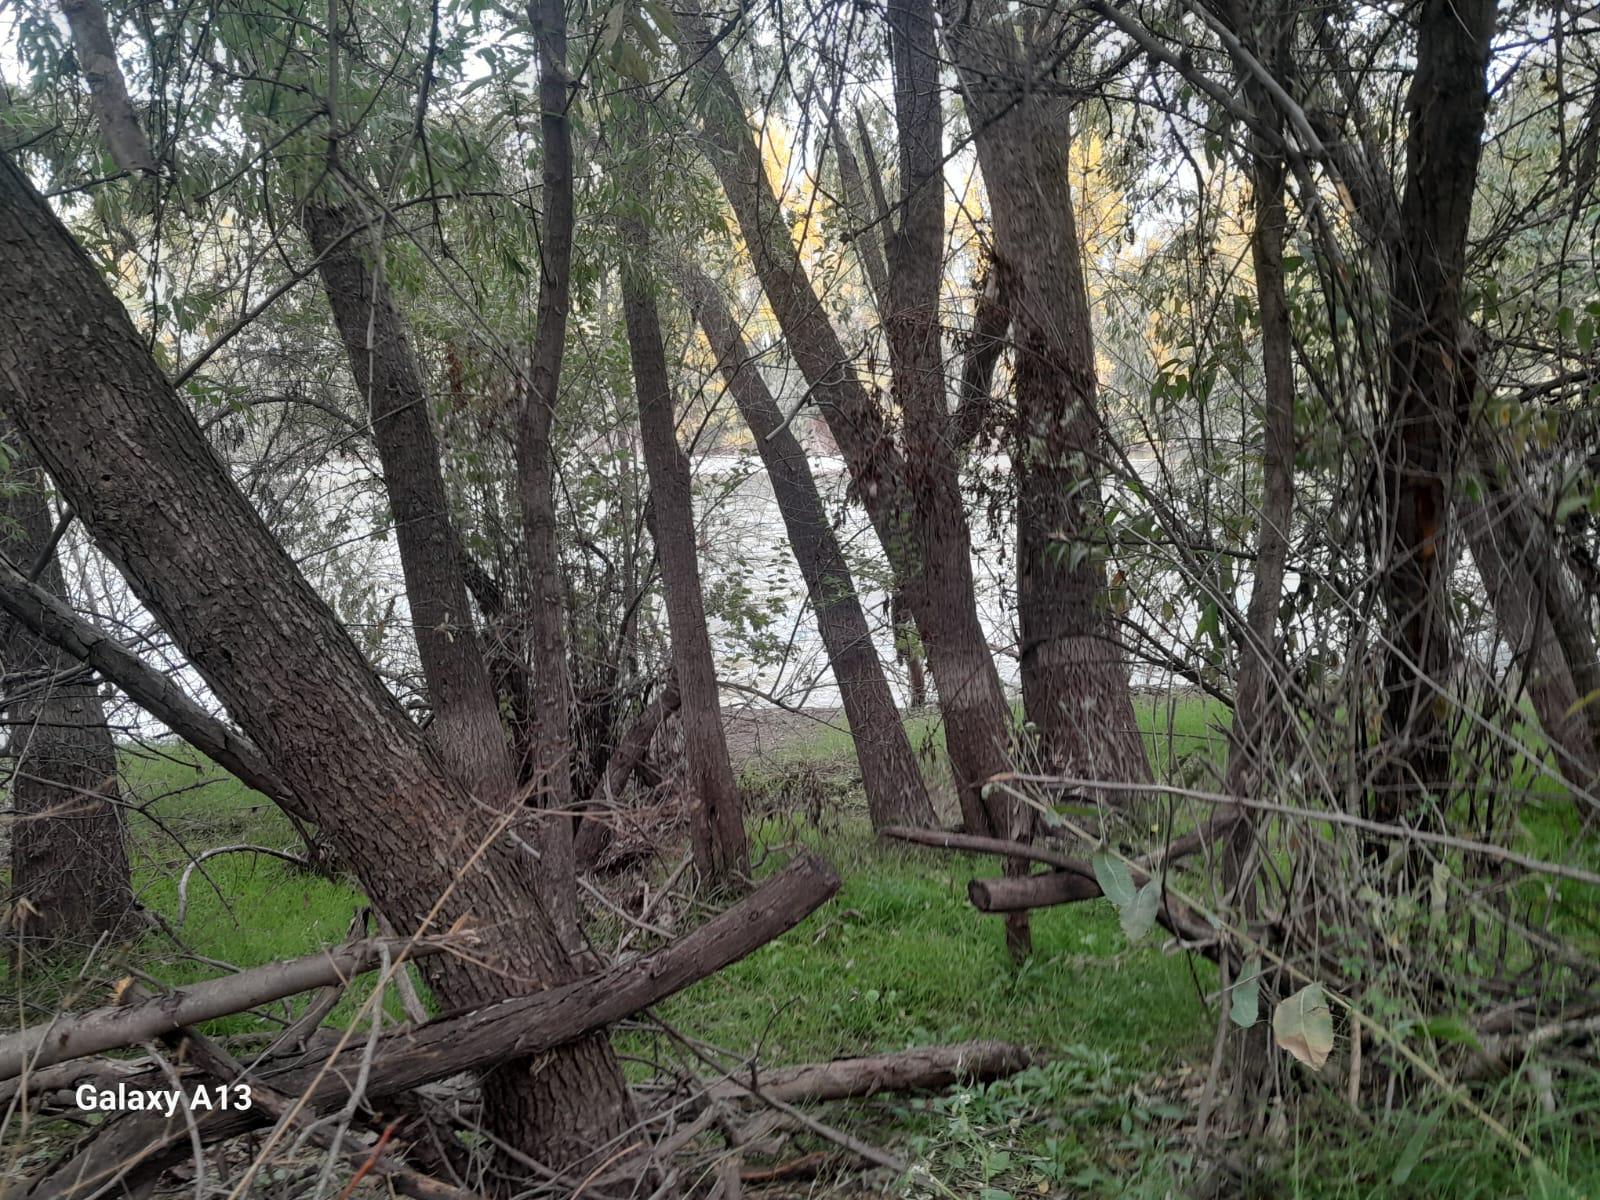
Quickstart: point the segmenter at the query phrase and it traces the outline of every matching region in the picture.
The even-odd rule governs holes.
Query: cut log
[[[383,1035],[371,1053],[363,1095],[370,1102],[449,1076],[540,1053],[582,1038],[654,1004],[738,960],[799,923],[837,891],[840,879],[826,861],[804,852],[739,903],[664,949],[555,988],[503,1001]],[[191,1111],[186,1120],[139,1113],[104,1124],[73,1156],[42,1175],[25,1194],[31,1200],[86,1200],[115,1184],[131,1190],[190,1152],[196,1138],[208,1145],[270,1121],[264,1110]],[[304,1066],[262,1074],[256,1078],[279,1094],[303,1096],[308,1111],[326,1111],[346,1103],[358,1072],[326,1059]],[[351,1048],[345,1057],[360,1058],[368,1052]]]
[[[968,886],[968,897],[973,906],[983,913],[1002,913],[1075,902],[1094,898],[1101,895],[1101,889],[1095,881],[1065,870],[1058,870],[1042,874],[971,880]]]
[[[1096,898],[1103,895],[1091,864],[1044,847],[1001,839],[905,827],[889,827],[880,831],[881,836],[940,848],[1042,862],[1058,869],[1045,874],[1013,877],[1003,880],[973,881],[986,886],[980,893],[969,886],[969,900],[982,911],[1012,912]],[[1203,917],[1169,893],[1164,893],[1157,912],[1157,922],[1173,934],[1213,958],[1217,952],[1215,930]],[[1143,886],[1152,875],[1140,861],[1129,864],[1129,873],[1136,886]],[[981,901],[993,895],[1004,904],[987,909]],[[1060,879],[1061,875],[1072,876],[1076,883]]]
[[[960,1044],[921,1047],[897,1053],[851,1058],[749,1073],[714,1084],[707,1092],[714,1099],[736,1099],[748,1096],[751,1085],[759,1090],[762,1096],[791,1104],[865,1097],[884,1092],[935,1090],[960,1082],[986,1082],[1012,1075],[1031,1065],[1032,1057],[1024,1048],[1000,1041],[977,1041]]]
[[[412,943],[405,939],[370,939],[341,946],[304,958],[268,964],[133,1003],[102,1008],[79,1014],[61,1014],[51,1021],[0,1039],[0,1080],[7,1080],[29,1070],[144,1042],[187,1025],[213,1019],[316,988],[341,984],[384,963],[414,960],[439,953],[449,946],[449,939],[433,938]]]

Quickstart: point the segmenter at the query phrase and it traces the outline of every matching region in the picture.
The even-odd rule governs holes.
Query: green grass
[[[1158,936],[1129,948],[1109,903],[1095,901],[1036,913],[1033,957],[1019,969],[1008,961],[998,920],[978,915],[966,901],[967,882],[996,868],[984,860],[882,844],[870,835],[855,779],[849,734],[819,725],[815,737],[781,748],[743,781],[752,800],[752,843],[769,871],[796,842],[813,846],[834,863],[843,880],[839,896],[788,934],[659,1007],[672,1026],[739,1059],[754,1055],[770,1065],[979,1038],[1016,1041],[1039,1055],[1039,1065],[1011,1080],[928,1098],[894,1098],[828,1107],[824,1118],[892,1147],[918,1164],[901,1194],[1003,1200],[1027,1195],[1164,1196],[1193,1183],[1197,1167],[1187,1136],[1215,1025],[1213,969],[1192,956],[1162,953]],[[1379,1197],[1600,1196],[1600,1156],[1595,1145],[1600,1083],[1580,1080],[1563,1093],[1560,1119],[1540,1117],[1516,1078],[1481,1099],[1543,1155],[1545,1168],[1517,1162],[1475,1121],[1427,1093],[1389,1113],[1351,1114],[1338,1095],[1341,1081],[1291,1073],[1296,1116],[1280,1139],[1238,1147],[1233,1156],[1248,1169],[1219,1194],[1364,1200]],[[274,859],[235,853],[210,860],[190,878],[187,920],[176,931],[186,951],[153,933],[122,960],[174,985],[219,973],[206,959],[247,967],[342,941],[363,897],[350,880],[321,878]],[[293,829],[263,798],[183,753],[126,757],[127,787],[148,811],[131,819],[135,884],[141,903],[175,924],[178,877],[191,852],[241,842],[291,848]],[[1227,712],[1213,703],[1186,698],[1171,706],[1141,698],[1137,712],[1159,773],[1175,777],[1218,754]],[[86,980],[34,966],[23,990],[38,1014],[61,1002],[99,1004],[124,964],[107,959]],[[1541,793],[1521,834],[1530,846],[1553,851],[1570,835],[1570,804],[1530,773],[1527,786]],[[617,1037],[635,1078],[668,1051],[661,1035],[635,1028]],[[804,787],[826,786],[825,815],[817,828],[782,782],[800,765]],[[935,782],[942,776],[939,727],[923,718],[911,729]],[[367,994],[358,987],[333,1016],[347,1022]],[[212,1023],[218,1035],[253,1027],[244,1017]],[[19,992],[10,966],[0,968],[0,992]],[[602,945],[617,932],[601,916],[593,928]]]

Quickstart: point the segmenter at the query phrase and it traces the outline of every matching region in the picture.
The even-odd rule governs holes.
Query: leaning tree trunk
[[[1416,67],[1407,99],[1406,181],[1392,266],[1384,482],[1380,585],[1390,627],[1384,674],[1384,727],[1392,761],[1369,804],[1369,815],[1386,822],[1426,820],[1431,796],[1443,802],[1452,773],[1446,682],[1452,655],[1448,585],[1450,547],[1448,511],[1476,378],[1474,357],[1463,336],[1465,252],[1488,100],[1486,73],[1496,11],[1494,0],[1425,0],[1418,13]]]
[[[692,264],[684,266],[685,288],[734,401],[754,436],[807,591],[853,737],[873,827],[934,824],[935,816],[923,777],[886,679],[851,574],[819,493],[805,452],[769,391],[717,284]]]
[[[89,947],[100,935],[127,930],[134,910],[125,843],[116,749],[92,673],[69,655],[46,643],[14,618],[0,616],[0,669],[5,676],[3,703],[10,757],[11,909],[14,934],[30,949]],[[0,550],[24,571],[39,563],[39,582],[54,595],[66,599],[64,576],[52,542],[52,521],[45,497],[46,476],[23,455],[14,460],[0,502]]]
[[[971,569],[971,546],[963,515],[934,525],[923,519],[923,503],[908,484],[908,465],[887,427],[883,413],[864,387],[800,260],[721,51],[702,16],[692,10],[682,15],[685,57],[700,80],[696,95],[709,156],[737,219],[756,272],[797,365],[846,460],[857,495],[861,498],[916,622],[932,669],[964,823],[973,833],[1004,831],[1005,821],[994,822],[982,791],[986,780],[1010,769],[1011,716],[977,608]],[[949,474],[948,421],[943,435],[921,434],[942,461],[919,468],[931,486],[946,486],[934,476]]]
[[[1517,500],[1486,487],[1488,498],[1462,506],[1461,525],[1502,636],[1518,668],[1527,695],[1552,750],[1557,770],[1571,783],[1574,793],[1592,791],[1600,780],[1600,758],[1585,709],[1556,632],[1538,590],[1538,572],[1531,560],[1538,545],[1518,537],[1519,525],[1511,508]],[[1587,817],[1592,805],[1578,800],[1579,817]]]
[[[674,399],[661,332],[653,279],[649,273],[650,235],[643,223],[631,221],[622,271],[622,296],[653,515],[651,524],[660,558],[675,671],[679,688],[691,811],[691,832],[695,861],[707,878],[730,884],[748,876],[749,864],[741,801],[728,755],[698,565],[690,467],[677,439]],[[642,128],[631,131],[625,141],[636,151],[644,141]],[[635,118],[642,127],[646,118],[642,109]]]
[[[1017,480],[1017,584],[1021,673],[1025,711],[1039,733],[1045,764],[1081,777],[1141,782],[1151,778],[1108,602],[1100,479],[1103,461],[1093,333],[1068,176],[1069,133],[1062,105],[1026,88],[1033,67],[1001,5],[973,10],[947,6],[947,39],[961,79],[995,226],[996,264],[1011,311],[1016,360],[1013,465]]]
[[[939,546],[959,547],[960,553],[925,555],[921,566],[931,596],[969,597],[974,594],[969,532],[960,480],[961,459],[952,448],[953,425],[946,397],[940,298],[944,248],[943,124],[933,0],[889,0],[887,15],[894,80],[894,104],[898,142],[901,220],[887,241],[887,306],[883,315],[888,340],[893,393],[904,416],[905,469],[904,486],[929,549]],[[1012,840],[1027,840],[1033,831],[1033,809],[1002,794],[987,799],[988,827]],[[1029,916],[1024,909],[1005,916],[1007,945],[1018,960],[1032,950]],[[1007,874],[1026,874],[1027,863],[1008,857],[1001,866]]]
[[[402,931],[463,925],[483,930],[483,946],[473,956],[430,960],[429,980],[446,1007],[478,1006],[571,978],[572,966],[538,898],[538,870],[514,833],[524,811],[471,796],[373,673],[348,635],[241,494],[94,266],[17,168],[0,162],[0,399],[94,539],[306,809],[301,815],[319,822],[378,910]],[[493,1073],[500,1102],[487,1111],[492,1131],[520,1152],[558,1169],[592,1160],[633,1124],[632,1104],[608,1040],[596,1034],[532,1062],[512,1059]]]
[[[459,549],[451,522],[428,392],[406,326],[386,284],[383,241],[357,207],[313,200],[303,206],[301,218],[353,375],[368,412],[395,529],[410,614],[433,715],[432,738],[462,783],[490,802],[498,805],[516,788],[497,703],[468,602]]]

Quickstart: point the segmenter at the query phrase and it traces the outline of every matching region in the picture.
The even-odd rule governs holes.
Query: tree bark
[[[157,162],[132,105],[118,61],[105,10],[98,0],[62,0],[61,9],[70,27],[75,58],[89,88],[104,140],[119,169],[126,173],[157,171]]]
[[[940,296],[944,251],[943,124],[933,0],[890,0],[887,8],[899,160],[901,221],[887,241],[889,307],[885,316],[893,392],[904,418],[905,484],[931,551],[921,563],[931,596],[968,597],[974,595],[969,534],[960,478],[961,460],[950,442],[955,427],[946,398]],[[1000,793],[984,801],[988,830],[1014,840],[1026,840],[1033,830],[1034,810]],[[1006,941],[1012,956],[1019,960],[1031,952],[1031,932],[1025,911],[1006,915]],[[1014,874],[1026,871],[1025,865],[1006,858],[1001,869]],[[936,552],[943,545],[953,553]]]
[[[53,1020],[0,1039],[0,1081],[59,1063],[111,1050],[135,1046],[189,1025],[223,1016],[317,988],[345,985],[353,977],[390,963],[416,960],[451,949],[447,939],[369,939],[328,949],[316,955],[272,963],[190,985],[144,999],[80,1013],[61,1013]]]
[[[816,485],[806,453],[770,393],[717,284],[691,263],[683,268],[684,287],[736,405],[753,434],[809,596],[851,731],[874,829],[890,824],[934,824],[935,816],[922,774],[882,669],[854,583]]]
[[[412,349],[410,334],[385,281],[382,238],[363,231],[376,227],[355,207],[315,199],[304,204],[300,221],[318,261],[319,274],[358,389],[366,403],[394,526],[412,622],[433,714],[432,739],[463,784],[496,806],[511,795],[516,785],[497,704],[470,609],[455,532],[451,524],[429,394]]]
[[[1017,589],[1022,687],[1026,715],[1039,733],[1041,754],[1048,767],[1090,778],[1140,782],[1151,778],[1108,601],[1100,481],[1103,464],[1093,332],[1067,169],[1070,135],[1065,107],[1028,86],[1033,66],[1002,5],[986,4],[974,9],[946,6],[946,37],[960,77],[994,220],[996,267],[1009,300],[1016,360],[1013,468],[1017,482]]]
[[[426,737],[405,716],[345,632],[238,490],[98,272],[20,172],[8,160],[0,164],[0,402],[27,438],[100,547],[330,838],[377,908],[401,931],[463,923],[492,930],[479,960],[430,959],[429,981],[447,1007],[469,1007],[570,978],[571,964],[539,899],[537,866],[507,830],[520,819],[520,810],[469,796]],[[583,1162],[630,1126],[634,1116],[619,1067],[603,1034],[567,1045],[538,1065],[511,1060],[496,1071],[505,1101],[491,1110],[495,1131],[518,1149],[556,1168]]]
[[[1010,712],[977,610],[971,575],[970,544],[964,513],[952,513],[939,524],[928,524],[921,509],[944,493],[918,496],[909,484],[906,459],[887,428],[884,417],[851,366],[851,359],[825,312],[794,246],[721,50],[698,10],[682,15],[686,57],[699,78],[697,101],[709,156],[738,221],[754,267],[795,360],[848,465],[855,490],[871,518],[894,574],[916,619],[936,683],[949,757],[966,826],[981,832],[994,827],[981,790],[989,778],[1009,769]],[[927,483],[943,489],[950,474],[948,451],[939,451],[939,461],[919,467]]]
[[[536,335],[518,408],[516,456],[523,536],[532,603],[526,616],[526,635],[532,659],[528,774],[538,788],[539,805],[554,815],[544,823],[542,844],[551,869],[561,872],[564,890],[552,907],[569,947],[578,946],[572,779],[572,689],[566,631],[566,598],[556,520],[553,438],[569,312],[574,211],[571,134],[568,111],[573,91],[567,63],[567,27],[564,0],[530,0],[527,12],[538,51],[543,200]]]
[[[750,872],[740,796],[729,759],[699,573],[690,466],[677,440],[674,398],[662,338],[653,277],[649,274],[650,236],[646,226],[630,220],[622,276],[622,296],[653,514],[652,529],[659,553],[675,670],[679,689],[691,804],[691,837],[696,863],[706,878],[735,885]],[[635,152],[645,143],[643,128],[635,128],[624,140]],[[646,118],[642,109],[635,118],[642,127]]]
[[[1368,804],[1370,815],[1389,822],[1426,820],[1429,795],[1444,803],[1452,773],[1446,684],[1452,655],[1448,586],[1450,547],[1448,510],[1476,377],[1474,354],[1462,337],[1465,252],[1488,100],[1486,73],[1496,13],[1494,0],[1424,0],[1418,15],[1416,65],[1407,98],[1406,182],[1393,264],[1388,359],[1388,393],[1380,583],[1391,629],[1384,669],[1384,727],[1392,762]]]
[[[2,700],[12,766],[9,792],[15,815],[11,820],[11,903],[13,930],[23,943],[38,950],[92,945],[101,934],[128,932],[134,915],[116,751],[97,686],[72,657],[36,635],[26,624],[10,617],[0,620],[0,667],[12,680],[31,673],[35,682],[12,682]],[[24,455],[14,460],[0,503],[0,548],[11,561],[31,564],[50,543],[54,523],[45,499],[46,475]],[[53,548],[43,559],[42,589],[64,600],[66,581]]]

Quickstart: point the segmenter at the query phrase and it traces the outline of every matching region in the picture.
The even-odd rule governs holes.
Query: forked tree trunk
[[[1004,831],[1004,820],[996,826],[982,792],[985,780],[1010,768],[1010,712],[977,609],[964,513],[939,522],[925,520],[923,509],[931,497],[917,495],[910,483],[906,460],[886,426],[883,413],[862,384],[801,263],[776,195],[767,179],[756,134],[751,130],[721,51],[702,16],[692,11],[682,14],[686,58],[699,79],[696,96],[709,156],[737,219],[755,269],[794,358],[849,467],[852,482],[871,519],[901,589],[915,617],[933,674],[964,823],[972,832]],[[940,462],[919,466],[921,482],[943,489],[950,454],[942,453]],[[923,432],[926,444],[939,443],[938,434]]]
[[[98,272],[18,169],[0,162],[0,402],[29,441],[99,546],[326,833],[378,909],[401,931],[464,925],[483,930],[483,948],[472,957],[430,959],[429,980],[445,1007],[477,1006],[571,978],[572,966],[538,897],[538,866],[507,830],[526,820],[522,810],[471,797],[373,673],[350,638],[235,486]],[[523,1153],[559,1169],[603,1157],[634,1120],[631,1102],[607,1038],[596,1034],[530,1063],[513,1059],[491,1073],[496,1102],[485,1107],[493,1131]]]
[[[129,931],[134,910],[125,842],[116,751],[96,684],[75,659],[45,642],[10,616],[0,616],[0,670],[5,676],[3,703],[10,766],[10,838],[12,931],[29,950],[91,946],[100,935]],[[45,499],[46,476],[24,454],[13,461],[0,502],[0,550],[24,571],[42,557],[41,585],[59,598],[66,598],[64,575],[50,542],[54,526]]]
[[[793,553],[803,577],[851,731],[874,829],[889,825],[931,825],[936,819],[921,771],[885,678],[848,565],[830,522],[804,450],[767,387],[717,284],[692,264],[684,266],[684,286],[730,392],[753,436],[773,489]]]
[[[691,811],[691,841],[697,864],[707,878],[735,886],[750,870],[740,797],[729,759],[699,574],[690,467],[677,439],[674,395],[663,344],[653,278],[649,274],[650,235],[642,224],[631,224],[622,273],[622,299],[653,513],[652,528],[660,558],[674,664],[679,688]],[[636,116],[640,126],[622,140],[636,151],[643,143],[644,112]]]
[[[1050,768],[1087,778],[1142,782],[1151,778],[1108,602],[1100,481],[1103,464],[1093,333],[1067,170],[1070,135],[1063,105],[1027,88],[1034,67],[1002,5],[946,6],[946,38],[959,73],[995,224],[996,262],[1009,303],[1016,357],[1013,467],[1017,481],[1017,583],[1021,674],[1026,714],[1039,733],[1042,755]]]
[[[1452,652],[1448,587],[1450,548],[1448,512],[1476,379],[1475,361],[1463,338],[1465,253],[1488,100],[1486,74],[1497,9],[1493,0],[1424,0],[1418,15],[1416,65],[1407,99],[1406,181],[1392,266],[1384,484],[1380,582],[1391,630],[1383,681],[1385,692],[1384,730],[1392,763],[1368,805],[1370,815],[1387,822],[1427,819],[1428,795],[1444,801],[1452,776],[1447,684]]]

